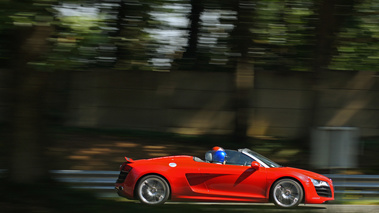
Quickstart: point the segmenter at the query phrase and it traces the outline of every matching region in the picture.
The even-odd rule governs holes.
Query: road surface
[[[224,212],[268,212],[291,212],[328,213],[375,213],[379,213],[379,205],[350,205],[334,204],[308,205],[300,204],[297,208],[293,209],[284,209],[276,207],[274,204],[249,204],[241,203],[243,204],[229,203],[192,203],[184,202],[186,203],[174,202],[167,202],[166,205],[177,205],[178,209],[187,205],[191,204],[200,206],[199,209],[202,212],[215,212],[219,213]]]

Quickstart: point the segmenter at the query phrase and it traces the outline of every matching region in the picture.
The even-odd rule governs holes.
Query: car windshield
[[[258,153],[246,148],[246,149],[239,150],[239,151],[248,153],[249,154],[253,156],[261,161],[267,165],[272,168],[277,167],[282,167],[282,166],[269,159]]]

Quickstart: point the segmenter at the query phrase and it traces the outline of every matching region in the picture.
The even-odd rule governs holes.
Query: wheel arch
[[[268,191],[268,197],[269,202],[273,202],[272,193],[273,187],[277,181],[278,182],[279,180],[286,179],[290,179],[295,181],[300,184],[301,188],[302,186],[303,193],[303,197],[301,203],[304,203],[305,202],[306,192],[302,182],[296,178],[294,177],[288,176],[284,176],[279,178],[278,177],[275,181],[274,180],[270,186],[269,190]]]
[[[171,198],[172,191],[170,182],[168,180],[166,177],[158,173],[149,173],[145,174],[139,177],[134,187],[133,191],[133,195],[136,200],[138,198],[137,191],[137,187],[142,179],[147,176],[151,175],[155,175],[160,177],[164,179],[167,183],[169,187],[169,195],[168,200],[172,199]]]

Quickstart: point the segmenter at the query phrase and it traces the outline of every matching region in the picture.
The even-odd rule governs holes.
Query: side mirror
[[[260,165],[257,161],[253,161],[251,164],[251,167],[256,170],[259,170],[260,166]]]

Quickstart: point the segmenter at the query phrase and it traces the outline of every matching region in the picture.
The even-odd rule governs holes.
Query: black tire
[[[272,187],[271,193],[271,197],[275,205],[284,208],[293,208],[297,206],[302,202],[304,195],[303,189],[301,185],[296,181],[292,179],[286,179],[288,178],[284,179],[281,179],[274,183]]]
[[[166,180],[163,178],[157,175],[149,175],[144,177],[139,181],[136,192],[139,199],[141,203],[151,205],[158,205],[162,204],[166,202],[170,195],[170,188]]]

